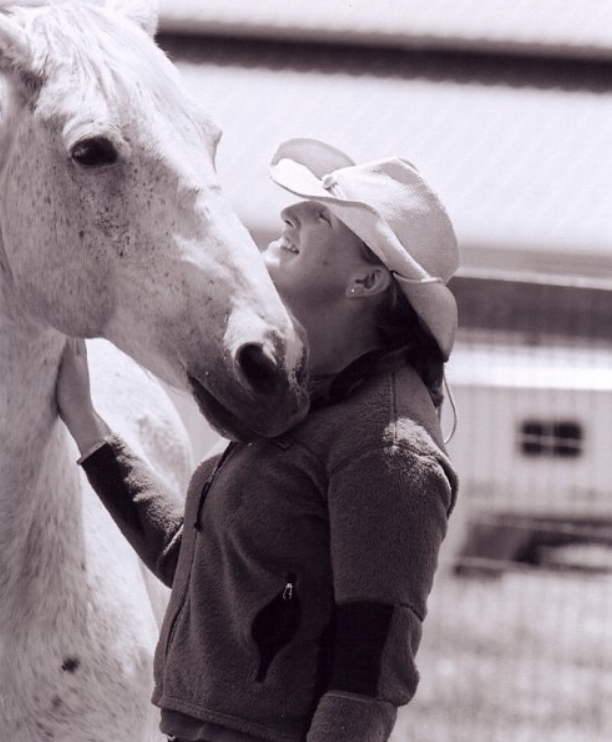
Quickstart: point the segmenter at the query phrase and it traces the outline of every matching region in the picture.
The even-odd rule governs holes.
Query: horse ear
[[[0,3],[0,71],[9,74],[16,74],[23,79],[34,77],[34,64],[32,50],[29,40],[22,26],[10,15],[2,12],[2,3]]]
[[[159,14],[159,0],[107,0],[107,6],[116,12],[122,14],[130,19],[145,30],[152,37],[154,37],[157,29]]]

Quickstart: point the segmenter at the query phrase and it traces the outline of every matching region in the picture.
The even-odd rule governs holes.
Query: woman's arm
[[[329,492],[330,533],[335,599],[334,663],[327,690],[320,700],[307,737],[308,742],[386,742],[394,724],[398,707],[409,702],[416,690],[418,678],[415,656],[420,642],[427,598],[432,586],[440,545],[444,536],[453,499],[452,487],[443,468],[435,459],[398,446],[389,446],[357,456],[332,476]]]
[[[56,391],[59,414],[76,442],[81,456],[79,460],[92,486],[124,535],[148,567],[168,586],[172,584],[182,537],[183,513],[184,505],[182,500],[165,486],[119,436],[114,434],[95,409],[91,397],[85,341],[69,339],[66,345],[59,370]]]

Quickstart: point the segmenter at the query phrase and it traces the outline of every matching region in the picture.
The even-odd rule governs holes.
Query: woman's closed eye
[[[318,214],[319,218],[323,221],[330,225],[331,225],[331,219],[328,211],[324,209],[318,212]]]

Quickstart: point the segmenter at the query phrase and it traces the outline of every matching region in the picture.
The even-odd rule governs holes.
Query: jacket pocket
[[[255,680],[257,682],[264,682],[272,662],[281,649],[289,643],[296,635],[301,621],[301,603],[296,589],[297,577],[296,573],[288,573],[282,590],[258,613],[253,622],[251,633],[259,652],[259,664]]]

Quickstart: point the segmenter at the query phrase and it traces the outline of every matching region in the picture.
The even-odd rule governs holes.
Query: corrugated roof
[[[307,47],[283,48],[244,44],[228,51],[223,44],[176,39],[167,43],[187,83],[225,132],[218,153],[218,171],[243,220],[253,230],[264,235],[276,232],[281,224],[276,213],[290,199],[267,180],[267,163],[280,140],[296,136],[310,136],[327,140],[360,161],[396,154],[414,161],[439,192],[453,217],[467,266],[524,268],[612,277],[612,98],[610,82],[586,84],[562,75],[557,83],[553,72],[544,79],[511,73],[502,66],[494,69],[457,61],[454,66],[410,55],[323,51],[317,54]]]
[[[378,0],[243,0],[162,0],[162,29],[220,34],[308,40],[341,40],[349,43],[444,49],[475,48],[514,53],[612,58],[612,3],[607,0]]]

